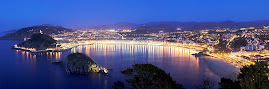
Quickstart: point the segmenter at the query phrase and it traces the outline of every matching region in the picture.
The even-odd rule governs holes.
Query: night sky
[[[16,0],[0,0],[0,31],[18,29],[23,27],[36,25],[47,24],[60,25],[66,27],[71,27],[91,25],[107,24],[111,24],[119,22],[126,22],[141,23],[157,21],[183,21],[181,22],[196,21],[200,22],[209,21],[223,21],[227,20],[238,21],[266,20],[269,20],[269,0],[87,0],[83,1],[79,0]]]

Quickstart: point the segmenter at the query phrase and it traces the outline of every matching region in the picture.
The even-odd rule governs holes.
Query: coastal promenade
[[[197,51],[203,51],[204,49],[213,50],[213,48],[211,48],[206,45],[202,45],[194,43],[179,43],[163,41],[144,40],[139,41],[137,40],[90,40],[86,41],[79,41],[75,43],[61,43],[61,47],[55,48],[49,48],[45,50],[36,50],[32,48],[29,48],[19,47],[15,44],[13,48],[17,50],[28,51],[26,52],[35,53],[54,52],[60,52],[71,49],[75,47],[83,45],[100,44],[126,44],[143,45],[147,45],[166,46],[174,46],[187,48],[191,49],[195,49]],[[244,66],[254,64],[254,62],[250,60],[245,59],[240,57],[235,56],[238,55],[242,55],[251,54],[248,52],[240,53],[236,52],[226,53],[218,53],[206,52],[207,55],[217,58],[220,60],[224,61],[237,67],[240,68]]]

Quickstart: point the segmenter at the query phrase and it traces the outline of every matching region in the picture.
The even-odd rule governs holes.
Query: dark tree
[[[199,89],[214,89],[215,85],[213,81],[212,81],[207,78],[205,78],[204,80],[203,78],[202,84],[201,84]]]
[[[238,77],[239,81],[240,81],[240,85],[242,89],[269,89],[269,83],[268,76],[269,72],[268,65],[264,62],[256,62],[255,65],[246,66],[240,69],[240,73],[241,72]]]
[[[126,81],[132,88],[137,89],[185,89],[181,86],[183,85],[178,84],[173,80],[172,80],[171,76],[161,69],[151,64],[136,64],[131,66],[133,67],[131,68],[129,68],[123,71],[120,72],[125,75],[126,79],[125,79]]]
[[[112,89],[124,89],[125,88],[124,84],[120,81],[114,82],[114,85],[112,87]]]
[[[220,83],[219,82],[220,88],[218,89],[241,89],[239,82],[240,81],[234,81],[230,79],[226,78],[221,78]]]

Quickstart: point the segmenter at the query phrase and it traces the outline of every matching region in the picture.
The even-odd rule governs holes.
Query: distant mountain
[[[46,25],[37,25],[39,26],[34,26],[23,28],[20,29],[12,33],[9,33],[2,37],[0,39],[11,39],[20,40],[26,38],[24,37],[28,37],[28,38],[32,35],[38,33],[40,33],[41,30],[43,34],[51,35],[52,34],[58,34],[66,32],[70,32],[73,30],[65,28],[60,26]]]
[[[156,30],[160,30],[162,29],[157,27],[164,26],[168,29],[164,29],[167,31],[176,30],[176,28],[180,27],[183,30],[201,30],[206,29],[223,28],[234,28],[251,27],[262,27],[264,25],[269,25],[269,20],[265,20],[261,21],[257,21],[241,22],[228,21],[216,22],[182,22],[172,21],[168,21],[154,22],[144,23],[143,26],[147,26],[152,29]],[[141,27],[136,28],[138,29]]]
[[[230,21],[212,22],[188,22],[170,21],[150,22],[142,24],[138,24],[125,22],[108,25],[90,26],[89,29],[122,29],[134,29],[146,31],[157,31],[161,30],[168,31],[174,31],[179,27],[183,30],[200,30],[207,29],[224,28],[234,28],[251,27],[261,27],[264,25],[269,25],[269,20],[259,20],[261,21],[256,21],[238,22]]]
[[[9,30],[7,31],[1,31],[0,33],[0,37],[1,37],[9,33],[12,33],[17,31],[15,30]]]
[[[140,25],[134,24],[136,23],[123,22],[119,22],[119,23],[107,25],[103,25],[93,26],[88,27],[88,28],[93,29],[131,29],[136,27]]]

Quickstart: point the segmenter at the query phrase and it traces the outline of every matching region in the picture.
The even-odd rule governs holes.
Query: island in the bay
[[[44,34],[39,33],[37,34],[33,34],[30,39],[27,40],[16,45],[19,47],[29,48],[33,48],[37,50],[44,50],[50,48],[55,48],[57,47],[56,43],[57,45],[57,41],[53,39],[53,38],[49,36]]]
[[[65,59],[66,60],[61,61],[60,63],[67,73],[83,73],[83,74],[92,72],[103,73],[107,74],[108,72],[109,71],[105,68],[100,67],[93,59],[85,54],[81,53],[71,53],[73,54],[69,54]]]
[[[38,34],[33,34],[30,38],[30,39],[25,40],[25,41],[18,44],[15,44],[12,48],[14,49],[26,51],[34,53],[43,52],[47,52],[58,51],[54,49],[59,49],[57,48],[61,45],[57,44],[57,41],[53,39],[53,38],[48,35],[40,33],[36,33]]]
[[[72,53],[67,56],[65,60],[58,62],[54,62],[56,63],[60,63],[67,73],[87,73],[92,72],[103,73],[107,74],[108,72],[109,71],[105,68],[100,67],[97,63],[95,63],[93,59],[85,54],[79,53]],[[48,35],[40,33],[36,33],[38,34],[34,34],[27,40],[18,44],[14,45],[14,49],[26,51],[37,53],[43,52],[58,51],[54,49],[59,49],[60,46],[58,45],[57,41]],[[50,49],[52,50],[49,50]]]

